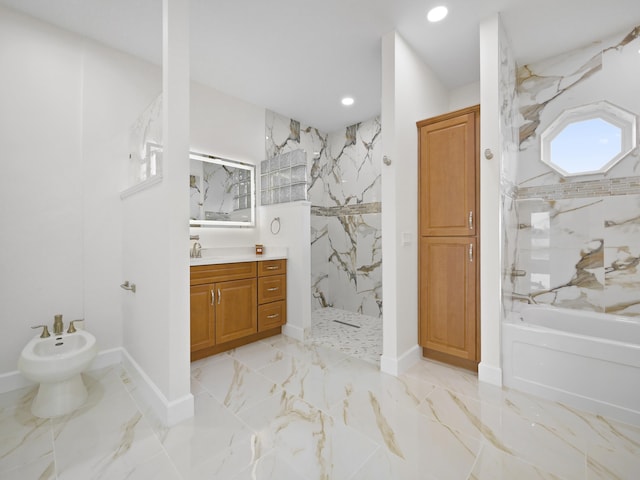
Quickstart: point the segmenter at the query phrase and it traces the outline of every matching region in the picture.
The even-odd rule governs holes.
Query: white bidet
[[[73,333],[65,333],[58,335],[53,335],[47,338],[35,337],[29,341],[22,351],[18,363],[18,368],[26,378],[40,384],[37,394],[30,409],[35,416],[45,418],[52,418],[72,412],[84,403],[88,395],[87,390],[80,375],[90,364],[97,354],[96,338],[85,330],[78,330]]]

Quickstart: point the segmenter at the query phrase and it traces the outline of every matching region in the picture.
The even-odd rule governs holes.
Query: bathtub
[[[513,313],[503,322],[502,335],[503,369],[503,382],[505,386],[628,423],[640,426],[640,321],[621,316],[535,305],[525,306],[519,313]]]

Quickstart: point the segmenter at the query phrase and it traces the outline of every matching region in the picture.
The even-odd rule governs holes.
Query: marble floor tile
[[[219,361],[206,364],[192,372],[193,377],[199,382],[201,386],[223,405],[236,413],[257,403],[276,392],[277,388],[275,384],[262,375],[251,369],[241,362],[230,356]]]
[[[269,480],[273,479],[284,480],[310,480],[310,477],[301,472],[294,470],[292,466],[285,460],[285,457],[281,456],[276,452],[272,452],[258,460],[230,479],[233,480]],[[225,480],[231,477],[220,477],[220,480]]]
[[[25,480],[29,479],[48,480],[56,480],[55,469],[55,462],[53,452],[32,462],[27,464],[25,464],[7,471],[0,471],[0,477],[4,480]]]
[[[618,449],[597,445],[589,449],[587,457],[587,474],[586,478],[589,480],[618,480],[639,478],[640,474],[640,454]]]
[[[640,426],[628,425],[513,390],[493,387],[478,382],[476,374],[424,359],[398,378],[381,373],[373,363],[321,345],[299,342],[280,335],[192,363],[191,368],[195,416],[170,428],[162,425],[143,397],[138,378],[118,365],[84,374],[89,393],[88,401],[74,413],[53,419],[38,419],[29,412],[36,387],[0,394],[0,478],[10,480],[122,480],[126,479],[191,480],[379,480],[399,479],[406,480],[588,480],[614,479],[635,480],[640,469]]]
[[[356,470],[376,449],[377,445],[362,434],[340,422],[336,422],[332,417],[296,396],[291,395],[283,391],[279,398],[271,397],[252,408],[244,411],[239,415],[247,424],[257,432],[257,449],[266,450],[274,449],[287,459],[295,470],[305,472],[311,478],[348,479]]]
[[[35,396],[37,386],[24,391],[20,394],[12,397],[17,400],[15,407],[5,407],[0,415],[0,477],[2,476],[2,472],[25,466],[44,457],[50,456],[53,452],[51,420],[34,417],[30,411],[31,402]]]
[[[98,478],[107,478],[121,476],[130,471],[138,464],[147,461],[162,451],[162,445],[127,391],[123,388],[121,393],[114,393],[96,404],[88,403],[75,412],[52,420],[57,474],[57,479]]]
[[[219,457],[224,451],[227,458],[242,449],[250,452],[252,448],[252,433],[229,408],[224,407],[221,403],[205,392],[195,396],[194,401],[195,414],[193,418],[182,422],[170,428],[161,427],[157,434],[161,440],[164,448],[184,478],[206,478],[197,472],[203,472],[203,465],[208,464],[210,471],[214,471],[225,461],[225,457]],[[249,457],[240,466],[236,471],[250,464],[253,458]],[[231,447],[235,447],[234,452],[226,452]]]
[[[516,457],[496,448],[486,441],[482,447],[468,480],[561,480],[561,477],[545,471],[534,465],[527,463]]]

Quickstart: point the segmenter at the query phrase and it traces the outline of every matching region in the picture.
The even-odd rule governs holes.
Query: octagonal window
[[[635,148],[636,140],[636,116],[607,102],[598,102],[590,105],[565,110],[541,135],[542,153],[542,161],[548,165],[563,176],[570,176],[605,173]]]

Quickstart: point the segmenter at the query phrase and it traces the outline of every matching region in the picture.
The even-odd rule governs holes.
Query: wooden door
[[[257,290],[255,278],[215,283],[216,293],[216,330],[215,335],[217,343],[222,343],[257,333]]]
[[[191,286],[190,291],[190,326],[191,352],[196,351],[216,345],[215,330],[215,311],[213,303],[213,284],[201,285]]]
[[[470,112],[435,121],[428,120],[418,123],[419,131],[419,172],[420,236],[464,236],[475,235],[476,213],[476,162],[477,156],[476,133],[476,112]]]
[[[467,360],[476,361],[476,266],[477,262],[476,239],[472,237],[421,237],[420,247],[420,343],[425,349]]]

